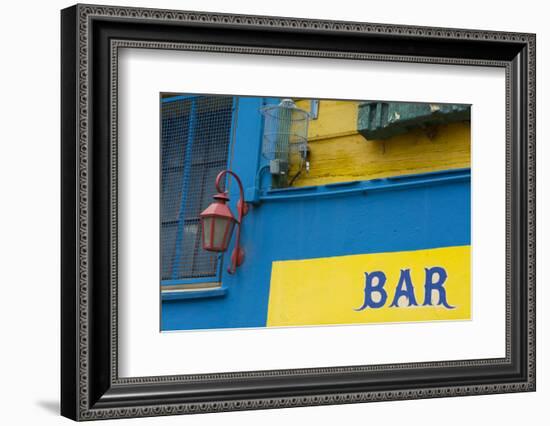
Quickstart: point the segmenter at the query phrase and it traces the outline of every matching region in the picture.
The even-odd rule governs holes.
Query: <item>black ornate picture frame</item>
[[[61,190],[62,194],[62,267],[61,300],[62,339],[61,414],[75,420],[84,420],[257,409],[529,391],[535,391],[535,34],[345,22],[87,5],[76,5],[61,12],[62,92]],[[348,366],[328,366],[321,368],[171,376],[122,378],[118,376],[117,267],[117,126],[118,50],[124,47],[360,60],[486,66],[506,69],[506,230],[506,350],[505,358],[420,363]]]

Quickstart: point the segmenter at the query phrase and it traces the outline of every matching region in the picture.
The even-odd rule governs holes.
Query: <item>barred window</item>
[[[209,205],[215,191],[214,184],[216,175],[222,170],[227,168],[233,118],[234,98],[227,96],[168,96],[161,99],[161,224],[160,236],[161,254],[161,280],[166,281],[185,281],[191,279],[213,280],[217,278],[220,260],[218,254],[203,250],[201,244],[199,213]]]

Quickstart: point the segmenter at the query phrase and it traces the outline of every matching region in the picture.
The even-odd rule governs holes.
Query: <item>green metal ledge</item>
[[[358,132],[368,140],[380,140],[403,134],[413,129],[420,128],[428,128],[432,126],[470,120],[470,105],[458,104],[441,104],[385,102],[364,102],[359,104],[358,110],[357,127]]]

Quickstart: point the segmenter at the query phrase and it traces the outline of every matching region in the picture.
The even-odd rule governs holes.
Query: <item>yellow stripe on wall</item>
[[[428,132],[422,129],[414,129],[405,134],[392,137],[386,140],[366,140],[357,130],[358,101],[342,101],[320,100],[318,119],[309,121],[308,139],[310,168],[308,173],[302,173],[293,184],[294,187],[320,185],[359,180],[365,180],[470,167],[470,122],[460,122],[435,126]],[[297,105],[307,111],[310,107],[310,100],[298,100]],[[292,161],[290,175],[297,173],[298,164]]]
[[[426,321],[470,319],[471,311],[470,288],[470,246],[449,247],[412,251],[354,255],[335,257],[273,262],[268,311],[267,326],[289,326]],[[376,271],[382,271],[386,277],[384,288],[387,295],[387,300],[384,306],[379,308],[369,307],[359,310],[364,305],[366,277],[365,273],[372,274]],[[445,290],[447,302],[453,309],[438,305],[440,292],[436,289],[432,290],[432,306],[423,306],[426,268],[442,267],[448,276],[442,286]],[[408,306],[409,302],[405,296],[401,296],[397,307],[390,307],[401,275],[403,271],[409,270],[416,300],[419,306]],[[432,274],[431,281],[438,282],[439,274]],[[374,299],[381,294],[374,292],[371,297]]]

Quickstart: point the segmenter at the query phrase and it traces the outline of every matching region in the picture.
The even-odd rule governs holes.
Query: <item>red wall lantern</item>
[[[238,266],[242,264],[244,260],[244,252],[240,245],[240,234],[243,216],[247,213],[248,207],[244,200],[244,193],[242,184],[238,176],[233,172],[229,170],[223,170],[216,178],[215,185],[218,193],[213,197],[215,201],[211,204],[200,214],[202,237],[202,245],[204,250],[216,252],[224,252],[227,250],[235,223],[237,226],[235,247],[231,256],[231,264],[227,271],[232,275]],[[220,189],[220,184],[223,177],[227,174],[233,176],[238,184],[240,192],[240,198],[237,205],[238,215],[236,219],[226,203],[230,200],[226,192]]]

